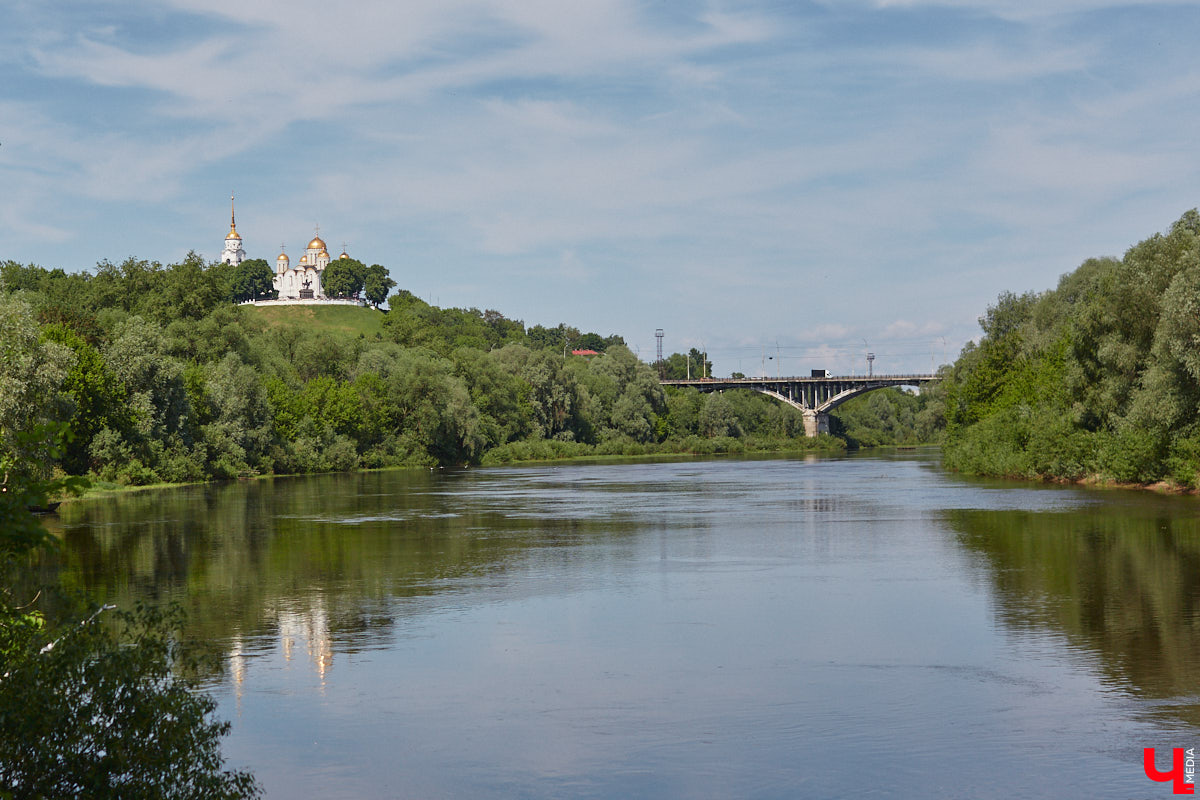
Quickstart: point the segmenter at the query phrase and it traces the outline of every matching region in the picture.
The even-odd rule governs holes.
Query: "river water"
[[[233,729],[223,743],[229,764],[254,770],[271,798],[846,798],[1146,798],[1171,796],[1170,784],[1150,782],[1142,770],[1143,747],[1159,748],[1159,767],[1168,767],[1167,748],[1200,746],[1200,507],[1196,499],[966,479],[942,471],[934,453],[885,456],[583,464],[429,472],[386,472],[265,480],[140,493],[63,507],[63,579],[119,604],[140,597],[179,600],[190,612],[189,632],[220,647],[226,668],[209,683]]]

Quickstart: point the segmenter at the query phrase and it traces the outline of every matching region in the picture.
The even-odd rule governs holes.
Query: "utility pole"
[[[660,381],[663,377],[664,372],[663,353],[663,344],[664,330],[661,328],[657,328],[655,334],[657,342],[656,359],[656,365],[659,373]]]

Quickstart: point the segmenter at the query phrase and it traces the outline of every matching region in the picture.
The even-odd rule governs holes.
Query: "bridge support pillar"
[[[806,437],[815,437],[821,434],[826,434],[830,433],[829,414],[810,409],[805,409],[802,412]]]

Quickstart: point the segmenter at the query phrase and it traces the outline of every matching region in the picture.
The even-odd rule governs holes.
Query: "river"
[[[966,479],[942,471],[935,453],[909,453],[838,458],[776,458],[556,465],[424,472],[380,472],[272,479],[136,493],[66,505],[54,526],[63,539],[62,578],[106,600],[177,599],[190,613],[188,634],[219,646],[225,667],[208,682],[233,730],[223,747],[231,765],[253,769],[271,798],[846,798],[1118,798],[1171,796],[1171,784],[1151,782],[1143,773],[1142,748],[1159,748],[1159,766],[1167,768],[1170,748],[1200,745],[1200,506],[1195,498]]]

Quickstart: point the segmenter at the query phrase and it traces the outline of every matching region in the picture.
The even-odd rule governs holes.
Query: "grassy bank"
[[[250,314],[270,327],[300,327],[309,332],[323,331],[373,339],[384,334],[383,323],[384,313],[374,309],[355,306],[337,305],[296,306],[244,306]]]
[[[846,451],[845,441],[830,436],[785,438],[729,437],[706,438],[692,436],[677,440],[670,440],[660,443],[641,443],[628,440],[614,440],[595,445],[551,440],[524,441],[509,443],[488,451],[481,460],[481,465],[496,465],[526,462],[586,459],[673,456],[679,457],[763,453],[841,453]]]

